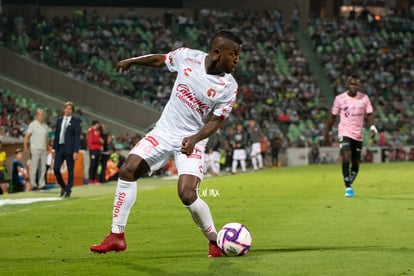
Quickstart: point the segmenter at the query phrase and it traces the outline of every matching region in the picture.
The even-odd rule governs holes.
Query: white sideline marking
[[[7,204],[11,205],[22,204],[28,204],[36,202],[51,201],[63,200],[59,197],[46,197],[44,198],[31,198],[13,199],[8,199],[0,200],[0,207]]]

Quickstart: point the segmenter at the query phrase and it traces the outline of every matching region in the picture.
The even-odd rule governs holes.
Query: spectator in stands
[[[335,160],[332,155],[328,152],[326,152],[323,156],[321,160],[321,163],[324,164],[334,164],[335,162]]]
[[[92,124],[88,129],[87,134],[87,143],[89,154],[90,161],[89,168],[89,175],[88,184],[99,184],[98,175],[97,177],[99,162],[100,164],[100,158],[103,147],[104,141],[101,135],[99,122],[95,120]]]
[[[64,105],[63,116],[57,119],[53,145],[54,157],[54,167],[53,169],[57,180],[61,188],[60,197],[70,198],[74,181],[74,163],[78,156],[80,143],[81,127],[81,120],[74,116],[75,108],[74,104],[71,102],[66,102]],[[60,172],[63,161],[66,161],[68,176],[67,184],[66,185]]]
[[[281,150],[283,145],[283,141],[279,134],[275,134],[271,140],[270,142],[271,152],[271,163],[273,167],[280,167],[281,165],[281,161],[280,163],[279,156],[280,150]]]
[[[78,149],[83,150],[87,150],[87,149],[86,133],[85,132],[81,132],[80,143],[80,148]]]
[[[120,170],[119,162],[119,158],[118,154],[114,152],[114,153],[111,154],[109,159],[107,162],[105,174],[105,182],[110,181],[117,181],[117,180],[119,177],[119,168]]]
[[[111,151],[110,146],[112,143],[112,135],[110,135],[106,129],[106,127],[104,124],[100,124],[99,129],[103,143],[100,158],[100,164],[101,170],[100,168],[99,182],[103,183],[107,182],[105,176],[106,172],[106,168],[108,160],[109,160]]]
[[[41,189],[45,189],[46,162],[47,155],[48,139],[48,132],[49,130],[47,125],[44,121],[44,111],[41,109],[37,109],[36,119],[31,122],[30,123],[25,134],[24,141],[24,152],[30,155],[30,178],[33,191],[34,190]],[[29,145],[30,143],[30,152],[29,149]]]
[[[320,153],[318,145],[312,145],[312,146],[308,154],[308,160],[309,164],[319,164],[321,162]]]
[[[0,188],[3,195],[8,194],[8,182],[6,178],[7,178],[7,169],[6,164],[7,160],[7,156],[6,152],[2,149],[2,142],[0,139]]]
[[[20,148],[15,150],[15,158],[12,163],[12,179],[9,192],[12,193],[27,191],[27,192],[31,190],[31,186],[29,174],[26,169],[22,162],[23,153],[21,149]]]
[[[138,75],[130,81],[113,74],[112,65],[117,58],[144,52],[160,52],[167,49],[172,45],[180,46],[184,44],[178,40],[178,28],[164,28],[163,24],[144,15],[128,18],[122,15],[118,18],[108,19],[103,23],[96,14],[94,17],[83,16],[82,26],[73,18],[56,17],[53,23],[40,17],[33,21],[33,25],[47,26],[47,33],[43,29],[29,27],[22,17],[4,19],[12,25],[8,27],[3,40],[7,46],[28,55],[37,60],[59,68],[77,79],[96,83],[104,88],[119,93],[123,92],[138,100],[145,99],[147,105],[153,108],[161,109],[169,97],[156,98],[157,93],[165,95],[164,91],[158,91],[160,86],[168,87],[172,77],[159,77],[157,72],[145,74],[146,78]],[[217,10],[201,9],[194,24],[195,28],[184,23],[182,30],[185,34],[187,44],[201,46],[207,38],[208,33],[221,25],[235,26],[243,25],[242,36],[246,38],[245,54],[240,61],[240,65],[236,74],[241,84],[248,83],[250,85],[241,85],[239,96],[243,98],[243,103],[233,109],[236,120],[246,120],[251,117],[249,112],[258,110],[258,120],[269,120],[269,124],[277,124],[277,130],[281,130],[281,137],[288,146],[305,146],[299,135],[291,135],[298,127],[294,120],[304,121],[310,119],[315,123],[326,118],[327,114],[322,114],[321,119],[311,115],[315,108],[323,99],[325,93],[320,92],[296,41],[295,36],[284,21],[281,11],[274,11],[238,13],[230,10]],[[346,83],[346,77],[340,76],[342,71],[359,73],[368,95],[371,96],[378,91],[378,97],[373,99],[373,104],[377,107],[378,115],[388,115],[392,118],[387,124],[387,128],[378,125],[388,136],[392,128],[398,128],[396,135],[405,137],[410,124],[405,118],[410,118],[413,111],[413,99],[414,81],[411,62],[412,56],[410,50],[414,40],[412,19],[391,14],[369,23],[360,19],[352,20],[342,18],[334,19],[316,19],[307,25],[315,31],[309,33],[312,38],[321,63],[336,92],[341,92]],[[40,46],[27,50],[27,36],[48,46],[40,50]],[[131,23],[139,35],[131,36],[131,41],[125,42],[123,37],[129,34]],[[81,41],[81,50],[77,50],[72,41]],[[161,85],[147,85],[155,82],[155,78]],[[371,77],[364,77],[369,70]],[[25,29],[27,34],[17,33]],[[403,94],[404,101],[397,100]],[[281,120],[282,124],[277,120],[279,113]],[[48,59],[47,52],[53,53]],[[137,50],[131,45],[139,45]],[[405,108],[396,107],[395,103]],[[250,89],[250,93],[242,93]]]

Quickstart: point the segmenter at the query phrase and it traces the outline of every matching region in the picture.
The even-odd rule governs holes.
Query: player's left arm
[[[375,137],[375,136],[378,132],[374,122],[374,110],[370,100],[367,95],[366,97],[365,95],[366,103],[366,118],[368,123],[370,127],[370,137],[371,139]]]
[[[367,117],[367,121],[370,126],[370,138],[374,138],[375,136],[378,132],[378,131],[374,123],[374,115],[373,113],[369,113],[365,116]]]
[[[328,120],[327,121],[324,133],[324,138],[323,143],[325,146],[329,145],[329,134],[334,124],[336,123],[337,117],[336,115],[331,113]]]
[[[181,148],[181,152],[186,154],[189,155],[193,152],[195,145],[196,144],[200,141],[211,136],[212,135],[217,132],[217,130],[221,127],[223,120],[222,118],[214,115],[212,115],[211,119],[201,128],[199,132],[194,135],[187,137],[183,139]]]

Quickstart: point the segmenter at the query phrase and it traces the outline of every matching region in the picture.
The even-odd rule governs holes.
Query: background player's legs
[[[220,153],[216,151],[215,151],[210,155],[210,159],[211,165],[210,163],[211,170],[213,175],[218,175],[220,172]]]
[[[350,176],[350,180],[351,184],[353,183],[356,178],[359,171],[359,166],[361,158],[362,146],[362,142],[354,141],[354,142],[352,145],[351,167]]]
[[[260,169],[263,169],[263,165],[264,167],[263,162],[263,157],[260,153],[257,155],[258,165]]]
[[[253,143],[251,149],[251,159],[253,168],[255,171],[259,168],[262,169],[263,167],[263,158],[261,154],[261,150],[260,143]]]
[[[241,166],[242,172],[246,172],[246,162],[243,158],[243,160],[240,160],[240,164]]]
[[[347,188],[351,188],[350,173],[350,167],[351,151],[348,149],[343,149],[341,150],[342,158],[342,171],[344,182],[345,187]]]
[[[238,164],[238,162],[239,160],[233,158],[232,165],[231,173],[232,171],[232,173],[236,173],[237,168]]]
[[[256,156],[251,156],[252,165],[254,170],[256,171],[258,169],[257,164],[257,160]]]

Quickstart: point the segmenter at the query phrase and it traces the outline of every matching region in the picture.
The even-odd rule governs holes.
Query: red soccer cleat
[[[223,256],[223,254],[220,248],[218,247],[216,242],[214,241],[210,241],[209,244],[209,252],[208,257],[210,258],[214,258]]]
[[[121,251],[125,251],[126,247],[127,247],[124,235],[124,233],[119,233],[119,234],[111,232],[108,236],[107,235],[101,244],[94,245],[90,247],[90,250],[95,253],[104,253],[104,254],[110,251],[114,251],[118,252]]]

